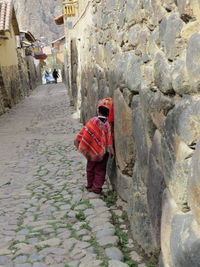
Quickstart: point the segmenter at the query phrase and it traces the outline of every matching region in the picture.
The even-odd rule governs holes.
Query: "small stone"
[[[87,248],[91,246],[91,244],[87,242],[83,242],[79,241],[80,242],[77,242],[74,248],[75,249],[83,249]]]
[[[65,240],[69,238],[71,234],[71,231],[65,229],[65,231],[61,233],[60,233],[56,236],[61,239],[65,239]]]
[[[77,244],[77,240],[75,238],[71,238],[69,239],[64,241],[63,246],[66,250],[70,251],[75,244],[76,242]]]
[[[33,267],[45,267],[45,265],[44,264],[39,262],[35,262],[32,266]]]
[[[19,264],[24,263],[27,261],[27,256],[18,256],[14,261],[14,262]]]
[[[89,225],[92,229],[93,228],[97,226],[106,224],[108,221],[108,219],[106,218],[93,218],[95,219],[91,219]]]
[[[26,235],[30,232],[29,231],[28,229],[22,229],[24,230],[20,230],[20,231],[16,233],[19,235]]]
[[[47,247],[49,248],[45,248],[42,250],[40,252],[41,255],[53,254],[60,255],[64,255],[66,254],[66,250],[61,248],[53,247]]]
[[[7,256],[0,256],[0,265],[8,266],[9,264],[10,258]]]
[[[26,263],[22,264],[15,264],[15,267],[32,267],[32,264]]]
[[[87,248],[86,251],[91,254],[96,254],[94,250],[94,247],[90,246],[92,247]]]
[[[74,209],[77,210],[83,210],[87,209],[88,206],[83,204],[79,205]]]
[[[90,236],[86,235],[88,236],[83,236],[82,240],[85,241],[89,241],[91,238],[91,236]]]
[[[33,244],[38,243],[38,238],[31,238],[27,240],[29,244]]]
[[[119,249],[115,247],[110,247],[112,248],[107,248],[105,249],[105,253],[109,259],[118,260],[120,261],[124,259],[122,258],[124,258],[122,253]]]
[[[60,209],[63,210],[70,210],[71,209],[71,205],[67,204],[65,205],[60,206]]]
[[[113,211],[115,215],[121,217],[123,213],[122,210],[115,210]]]
[[[92,192],[91,192],[87,194],[87,198],[90,199],[96,199],[98,196],[100,199],[100,195],[96,196],[98,195]]]
[[[109,228],[111,229],[107,229],[96,232],[96,234],[95,234],[97,239],[99,239],[106,236],[111,236],[115,234],[115,229],[113,228]]]
[[[97,232],[103,230],[114,228],[114,226],[109,222],[108,222],[103,225],[99,225],[93,228],[92,230],[93,232]]]
[[[82,196],[81,195],[77,195],[73,197],[71,201],[72,205],[73,204],[80,202],[82,200]]]
[[[94,206],[95,208],[105,206],[106,205],[104,201],[100,199],[90,199],[90,204]]]
[[[138,267],[146,267],[146,264],[142,263],[143,264],[139,264]]]
[[[79,260],[83,258],[86,254],[86,252],[80,249],[73,249],[73,250],[70,255],[71,258],[75,260]]]
[[[111,260],[110,262],[109,260],[109,264],[108,267],[128,267],[128,264],[126,264],[120,261],[115,260]]]
[[[20,249],[16,252],[16,255],[23,254],[29,254],[36,253],[36,249],[31,245],[28,245],[24,243],[20,243],[22,244],[17,244],[16,247]]]
[[[90,264],[95,260],[96,256],[93,254],[86,254],[86,256],[85,257],[81,259],[81,263],[80,263],[79,267],[86,267],[87,266],[89,267],[92,266],[90,267],[94,266]]]
[[[38,246],[42,247],[47,245],[50,246],[56,246],[60,244],[61,240],[57,238],[53,238],[51,239],[47,239],[49,240],[42,241],[36,244]]]
[[[5,249],[0,249],[0,255],[2,256],[12,254],[11,250],[4,248]]]
[[[86,209],[84,212],[85,216],[88,216],[94,214],[94,209]]]
[[[78,267],[80,263],[80,261],[78,260],[74,260],[76,261],[72,261],[67,264],[71,267]]]
[[[26,237],[25,239],[25,235],[18,235],[20,236],[16,236],[15,240],[20,241],[18,242],[22,242],[25,241]]]
[[[79,231],[78,230],[77,235],[81,236],[79,235],[86,235],[90,232],[88,230],[84,229],[83,229]]]
[[[138,262],[139,264],[142,260],[141,256],[136,253],[138,252],[132,251],[129,255],[132,260]]]
[[[71,211],[67,214],[68,216],[74,218],[72,217],[77,217],[75,216],[79,213],[76,211]]]
[[[28,260],[32,262],[40,261],[43,257],[42,255],[38,254],[34,254],[30,255]]]
[[[106,236],[108,237],[103,237],[99,239],[98,238],[98,242],[101,246],[105,246],[109,244],[116,245],[118,244],[119,240],[117,236]]]
[[[105,206],[101,206],[103,207],[99,207],[95,209],[95,213],[98,214],[104,213],[110,210],[109,209],[109,208]]]

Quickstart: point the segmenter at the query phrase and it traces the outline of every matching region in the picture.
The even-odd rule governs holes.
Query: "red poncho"
[[[84,126],[76,137],[74,141],[75,145],[78,149],[88,160],[93,161],[101,161],[106,153],[107,152],[113,154],[113,151],[112,142],[113,144],[110,124],[108,122],[104,123],[97,117],[94,117]]]

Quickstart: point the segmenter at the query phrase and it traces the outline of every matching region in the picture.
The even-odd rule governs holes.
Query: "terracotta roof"
[[[8,32],[10,31],[11,23],[13,24],[14,30],[16,35],[19,34],[19,29],[15,13],[13,5],[11,1],[1,0],[0,1],[0,32]]]
[[[61,25],[64,24],[64,15],[63,14],[59,16],[54,19],[54,20],[57,25]]]

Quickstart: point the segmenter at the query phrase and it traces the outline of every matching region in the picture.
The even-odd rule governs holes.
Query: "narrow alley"
[[[123,222],[122,211],[112,206],[112,210],[106,206],[106,202],[96,194],[85,191],[84,185],[85,159],[74,149],[73,140],[75,135],[81,126],[73,108],[70,107],[66,89],[63,84],[39,86],[32,95],[0,118],[0,157],[1,162],[0,171],[1,180],[0,189],[0,266],[40,267],[45,266],[73,266],[86,267],[102,266],[119,267],[128,266],[125,262],[129,259],[130,266],[147,266],[141,263],[142,259],[133,250],[134,245],[131,239],[125,240],[126,226]],[[119,246],[121,235],[124,247],[136,261],[123,256]],[[118,221],[118,237],[115,233],[116,229],[112,222],[113,213]]]

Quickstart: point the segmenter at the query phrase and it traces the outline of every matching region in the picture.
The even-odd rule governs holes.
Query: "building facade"
[[[0,2],[0,103],[0,114],[6,111],[6,109],[11,107],[22,99],[29,94],[32,89],[36,87],[39,81],[39,67],[37,70],[32,56],[25,53],[25,47],[17,42],[17,36],[19,41],[20,32],[14,9],[12,2],[2,1],[4,2]]]

